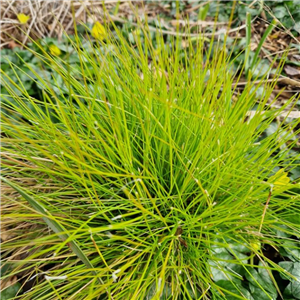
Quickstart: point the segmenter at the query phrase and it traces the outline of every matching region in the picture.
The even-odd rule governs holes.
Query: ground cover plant
[[[146,26],[133,33],[130,43],[115,26],[113,33],[99,24],[90,42],[84,44],[78,35],[68,41],[79,60],[79,67],[36,44],[40,52],[30,51],[56,74],[50,79],[25,62],[27,70],[23,75],[31,77],[40,88],[42,96],[31,97],[23,80],[17,74],[17,66],[11,63],[16,79],[2,71],[2,80],[7,92],[3,93],[2,135],[3,227],[9,237],[2,245],[3,256],[2,269],[3,279],[16,275],[18,280],[5,289],[16,299],[276,299],[299,299],[299,254],[299,178],[291,175],[299,163],[299,154],[293,152],[299,132],[299,119],[288,122],[285,117],[271,134],[265,135],[274,119],[289,107],[293,107],[298,99],[292,98],[279,108],[272,108],[267,101],[276,83],[263,81],[269,72],[257,69],[249,75],[244,90],[236,92],[236,78],[243,74],[235,72],[234,59],[223,43],[218,46],[201,38],[187,40],[189,46],[181,50],[182,38],[176,35],[166,42],[158,28],[153,40]]]

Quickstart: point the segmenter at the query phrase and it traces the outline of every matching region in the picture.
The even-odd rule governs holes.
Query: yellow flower
[[[94,25],[91,32],[92,35],[95,39],[102,40],[107,36],[106,31],[103,25],[98,21],[94,24]]]
[[[290,182],[290,177],[289,179],[288,174],[286,171],[285,173],[283,169],[280,169],[277,173],[269,178],[269,182],[273,184],[274,185],[273,190],[277,190],[283,188]]]
[[[53,44],[49,46],[50,53],[54,56],[58,56],[61,55],[61,50],[55,45]]]
[[[260,242],[256,241],[252,241],[250,244],[251,248],[255,251],[257,251],[261,249],[261,245]]]
[[[20,23],[22,24],[26,24],[30,18],[30,16],[28,16],[22,13],[18,14],[17,13],[17,17]]]

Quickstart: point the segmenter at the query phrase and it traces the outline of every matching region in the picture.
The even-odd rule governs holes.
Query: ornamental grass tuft
[[[24,74],[43,87],[42,97],[34,98],[28,94],[21,78],[16,83],[2,72],[2,81],[8,92],[2,95],[2,176],[3,186],[2,209],[2,227],[8,238],[2,245],[3,259],[3,280],[17,275],[19,286],[14,299],[253,299],[274,299],[282,293],[274,274],[281,274],[293,281],[295,277],[269,257],[266,248],[278,253],[282,244],[286,244],[285,251],[294,251],[293,246],[300,236],[299,211],[299,180],[287,178],[296,166],[300,156],[291,156],[290,151],[297,142],[295,137],[299,132],[299,119],[286,124],[286,117],[272,135],[264,135],[272,121],[296,102],[293,97],[280,108],[271,107],[269,99],[276,82],[265,81],[267,73],[257,82],[257,78],[248,78],[242,91],[236,83],[243,70],[237,72],[233,66],[234,59],[222,44],[200,38],[187,38],[179,35],[166,40],[158,28],[154,35],[145,25],[132,35],[129,43],[114,24],[113,32],[105,25],[105,38],[85,40],[76,35],[69,40],[70,47],[80,58],[80,66],[75,66],[66,57],[52,55],[41,46],[39,53],[32,51],[43,64],[51,66],[56,75],[54,86],[46,77],[32,69],[30,74]]]

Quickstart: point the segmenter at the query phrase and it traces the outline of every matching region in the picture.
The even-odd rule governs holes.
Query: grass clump
[[[285,251],[295,252],[299,235],[299,196],[295,191],[299,184],[288,179],[288,172],[295,167],[297,157],[291,156],[299,121],[286,125],[283,121],[276,132],[262,139],[262,135],[279,113],[292,103],[293,98],[280,109],[269,109],[267,103],[275,83],[247,84],[243,91],[236,91],[230,56],[224,47],[214,48],[201,39],[184,41],[190,45],[182,50],[180,37],[176,37],[169,43],[165,42],[158,30],[155,41],[151,40],[146,26],[134,35],[135,41],[129,45],[115,27],[115,33],[108,32],[104,40],[99,39],[87,49],[77,35],[71,46],[80,59],[81,67],[73,69],[69,63],[44,51],[39,57],[45,65],[51,65],[57,76],[57,83],[54,87],[41,75],[32,70],[39,86],[43,86],[43,99],[35,99],[29,96],[21,81],[14,82],[2,72],[2,79],[8,91],[4,98],[4,112],[2,118],[3,178],[4,182],[3,213],[3,227],[10,237],[3,245],[5,273],[3,279],[16,274],[20,284],[16,299],[268,299],[283,294],[275,275],[279,273],[294,281],[295,277],[265,254],[268,247],[279,253],[279,248],[285,243]],[[255,92],[263,85],[264,91],[258,99]],[[11,85],[20,90],[16,94]],[[257,111],[249,117],[250,110]]]

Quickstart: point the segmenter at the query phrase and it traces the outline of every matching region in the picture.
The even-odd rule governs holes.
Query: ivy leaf
[[[296,23],[294,26],[294,30],[298,32],[299,34],[300,32],[300,22]]]
[[[157,287],[155,282],[154,282],[149,289],[149,290],[146,296],[145,300],[155,299],[153,298],[157,297]],[[159,298],[159,299],[164,300],[169,299],[169,298],[172,293],[172,288],[167,285],[165,285],[163,289],[162,293]]]
[[[288,15],[288,13],[285,7],[283,6],[278,6],[274,8],[273,12],[276,18],[280,19],[287,15]]]
[[[279,266],[280,266],[284,269],[289,273],[295,277],[297,279],[290,279],[290,283],[288,285],[285,290],[285,293],[289,295],[293,295],[296,299],[300,299],[300,262],[282,261],[284,262],[279,262]],[[284,279],[288,279],[282,274],[279,275]]]
[[[230,280],[235,282],[240,280],[241,277],[242,279],[243,268],[235,258],[224,249],[223,248],[223,252],[217,253],[214,254],[213,260],[209,260],[211,274],[214,281],[219,282],[217,281],[224,280]],[[236,263],[233,262],[236,261]]]
[[[222,280],[217,282],[218,286],[219,286],[224,289],[239,296],[241,296],[245,298],[243,299],[254,300],[250,293],[247,289],[243,287],[241,281],[237,282],[234,282],[234,283],[228,280]],[[237,298],[237,297],[224,291],[222,291],[226,293],[226,298],[228,300],[236,300]]]
[[[6,288],[0,292],[0,296],[1,300],[7,300],[14,299],[17,293],[19,292],[21,285],[19,282],[16,282],[16,283]]]
[[[244,274],[249,282],[249,286],[251,293],[254,299],[267,300],[272,299],[276,299],[277,297],[277,291],[268,272],[265,268],[259,268],[258,271],[253,268],[248,269],[248,273]],[[264,292],[262,291],[262,287],[266,291]],[[262,266],[261,263],[260,266]],[[270,269],[269,272],[271,272]]]
[[[285,240],[282,246],[287,254],[287,257],[291,259],[294,262],[300,262],[300,254],[299,243],[287,240]],[[299,219],[299,214],[298,217]]]

